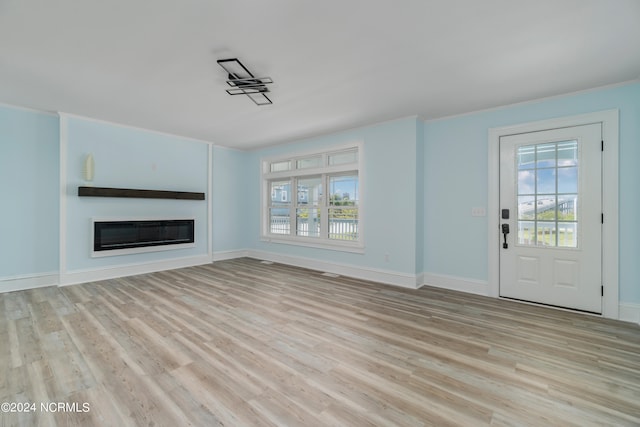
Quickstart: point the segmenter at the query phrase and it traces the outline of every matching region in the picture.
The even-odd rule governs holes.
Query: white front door
[[[499,296],[597,313],[602,313],[602,156],[601,151],[602,129],[600,123],[500,137],[500,234],[508,228],[509,234],[501,234]]]

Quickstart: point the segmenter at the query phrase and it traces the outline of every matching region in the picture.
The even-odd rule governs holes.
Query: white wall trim
[[[479,109],[467,112],[440,117],[431,119],[427,118],[422,119],[425,124],[455,119],[465,117],[507,109],[517,108],[517,107],[541,103],[564,98],[601,91],[608,90],[635,84],[640,83],[640,77],[637,78],[616,83],[565,93],[559,94],[517,102],[509,104],[505,104],[493,107]]]
[[[417,289],[421,286],[415,274],[411,274],[373,268],[356,266],[348,264],[320,261],[310,258],[279,254],[271,252],[255,250],[248,250],[246,255],[253,258],[275,262],[319,271],[332,273],[345,276],[413,289]]]
[[[305,237],[281,235],[268,235],[260,237],[260,241],[267,243],[280,244],[332,250],[332,251],[365,254],[365,247],[360,242],[354,243],[350,241],[342,241],[338,240],[332,241],[328,239],[325,241],[320,241],[315,237]],[[358,217],[361,221],[362,216]]]
[[[489,295],[488,282],[483,280],[470,279],[461,277],[429,273],[424,273],[424,277],[423,282],[425,286],[433,287],[463,292],[485,296]]]
[[[619,303],[619,320],[633,323],[640,324],[640,304],[634,303]]]
[[[70,113],[60,112],[58,114],[66,117],[95,123],[108,125],[121,128],[133,130],[146,132],[148,133],[187,140],[193,142],[214,145],[214,142],[187,136],[174,134],[157,130],[145,128],[137,126],[114,122]]]
[[[46,273],[0,278],[0,293],[10,292],[58,285],[59,281],[59,276],[57,272],[48,272]]]
[[[206,226],[207,232],[207,251],[210,261],[213,261],[214,257],[213,250],[213,160],[213,145],[209,144],[208,147],[208,156],[207,179],[207,222]]]
[[[66,250],[67,242],[67,167],[68,145],[68,119],[66,115],[59,114],[59,162],[60,172],[59,212],[59,274],[62,275],[66,272],[67,254]]]
[[[60,275],[60,282],[59,286],[63,286],[117,278],[136,275],[156,272],[200,265],[209,264],[210,262],[208,255],[197,256],[171,259],[145,263],[130,264],[114,266],[96,269],[70,271]]]
[[[489,295],[497,298],[499,294],[499,253],[500,247],[499,218],[499,145],[500,137],[509,135],[596,123],[601,123],[605,148],[603,158],[603,201],[604,220],[602,241],[603,247],[603,266],[602,271],[604,288],[603,307],[603,316],[612,319],[619,319],[619,278],[618,253],[619,229],[618,222],[619,200],[618,185],[619,127],[619,113],[617,109],[591,113],[489,129],[488,134],[488,270]]]
[[[363,131],[374,127],[412,119],[422,121],[422,119],[416,114],[400,117],[399,117],[372,123],[359,125],[351,127],[339,128],[329,133],[314,133],[303,135],[275,143],[267,143],[266,145],[252,146],[247,147],[239,150],[250,152],[261,151],[267,149],[278,148],[289,145],[296,145],[302,142],[310,142],[321,139],[330,135],[340,135],[358,131]],[[224,147],[228,148],[235,149],[230,147]],[[360,136],[358,139],[362,139]]]
[[[217,251],[213,253],[213,262],[227,260],[246,257],[248,256],[248,251],[243,249],[239,249],[239,250]]]
[[[54,111],[44,110],[37,109],[29,107],[19,105],[11,104],[0,102],[0,107],[8,108],[9,109],[13,109],[21,111],[35,113],[52,116],[57,117],[58,113]]]

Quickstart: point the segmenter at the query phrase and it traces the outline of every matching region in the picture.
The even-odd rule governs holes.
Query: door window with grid
[[[517,151],[518,240],[519,245],[563,247],[578,248],[578,209],[579,205],[578,190],[578,141],[564,141],[555,143],[546,143],[522,146]]]

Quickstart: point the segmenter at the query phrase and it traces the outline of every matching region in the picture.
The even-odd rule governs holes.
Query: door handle
[[[508,248],[507,237],[507,233],[508,235],[510,231],[509,228],[509,224],[502,224],[501,226],[504,239],[503,248],[506,249]]]

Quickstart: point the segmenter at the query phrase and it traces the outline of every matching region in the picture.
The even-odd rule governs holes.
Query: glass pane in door
[[[520,146],[516,156],[518,175],[517,181],[518,215],[517,239],[518,245],[531,246],[544,246],[574,248],[578,247],[578,205],[579,159],[578,144],[576,140]]]

